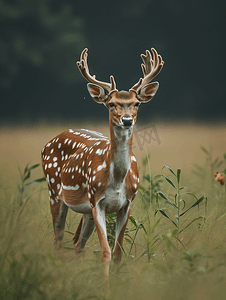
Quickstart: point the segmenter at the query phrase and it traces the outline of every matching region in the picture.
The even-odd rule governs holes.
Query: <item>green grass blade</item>
[[[178,228],[178,225],[167,215],[163,209],[159,209],[158,211],[164,216],[167,218]]]
[[[29,172],[34,169],[38,167],[39,166],[40,166],[39,162],[38,164],[36,164],[32,166],[27,169],[27,172]]]
[[[180,182],[181,169],[179,167],[177,170],[177,179],[178,185]]]
[[[165,176],[164,177],[171,186],[172,186],[177,190],[178,190],[174,183],[173,182],[169,177]]]
[[[30,178],[31,172],[29,171],[27,172],[26,173],[26,174],[23,179],[23,183],[24,182]]]
[[[199,199],[185,211],[179,215],[182,216],[183,215],[192,208],[198,205],[205,199],[207,198],[204,196],[203,196]]]
[[[170,201],[164,194],[164,193],[160,191],[156,193],[161,196],[164,200],[167,200],[165,201],[176,209],[178,209],[178,206]]]
[[[33,184],[42,182],[46,181],[46,178],[44,177],[37,179],[30,182],[25,185],[27,186]]]
[[[202,216],[200,216],[194,219],[179,232],[180,233],[182,232],[187,228],[193,223],[198,220],[203,219],[205,220],[206,219]]]
[[[165,167],[169,169],[169,170],[173,175],[177,177],[177,176],[173,170],[168,166],[165,166],[161,169],[165,168]]]
[[[210,153],[209,152],[205,147],[201,146],[200,145],[200,149],[207,155],[210,156]]]

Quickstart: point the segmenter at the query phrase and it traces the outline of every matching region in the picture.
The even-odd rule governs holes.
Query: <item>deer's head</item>
[[[81,73],[88,82],[88,90],[91,96],[97,103],[104,104],[109,110],[110,119],[115,126],[122,128],[129,128],[135,124],[138,110],[140,104],[150,101],[155,95],[159,86],[159,82],[150,82],[161,70],[164,63],[161,57],[154,48],[151,49],[153,54],[153,60],[150,52],[146,49],[146,55],[142,54],[143,64],[141,65],[144,76],[128,91],[118,91],[116,88],[116,84],[113,76],[110,76],[110,83],[98,81],[95,77],[90,75],[87,63],[88,50],[86,47],[81,54],[80,62],[76,62]]]

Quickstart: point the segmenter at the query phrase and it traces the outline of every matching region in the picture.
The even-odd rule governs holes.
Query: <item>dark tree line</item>
[[[96,74],[99,79],[108,81],[110,75],[114,74],[118,89],[129,89],[142,75],[140,67],[141,60],[139,55],[154,46],[163,57],[165,64],[163,69],[156,79],[160,82],[160,89],[152,103],[141,108],[140,119],[148,121],[155,118],[197,120],[224,120],[226,107],[224,99],[225,57],[225,3],[219,0],[215,1],[193,0],[189,1],[175,0],[162,0],[156,1],[148,0],[114,1],[34,0],[0,0],[0,80],[1,96],[0,116],[2,123],[27,121],[34,122],[41,120],[64,120],[97,119],[106,119],[105,109],[95,104],[90,98],[86,90],[86,82],[82,78],[75,64],[83,48],[89,47],[88,60],[91,74]]]

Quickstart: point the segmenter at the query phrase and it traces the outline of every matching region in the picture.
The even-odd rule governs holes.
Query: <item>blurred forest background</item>
[[[88,62],[91,74],[95,74],[99,80],[108,81],[111,74],[115,76],[118,89],[128,90],[142,76],[140,54],[153,47],[162,55],[165,65],[156,80],[160,82],[160,89],[151,104],[142,105],[139,120],[161,119],[211,122],[224,121],[226,108],[225,89],[226,44],[225,33],[225,25],[226,2],[218,0],[214,1],[208,0],[154,0],[107,1],[99,0],[85,1],[63,0],[0,0],[0,86],[1,90],[0,113],[0,124],[12,123],[17,124],[25,123],[36,124],[40,122],[90,120],[107,120],[106,109],[92,101],[86,89],[86,81],[81,76],[75,63],[84,47],[89,47]]]

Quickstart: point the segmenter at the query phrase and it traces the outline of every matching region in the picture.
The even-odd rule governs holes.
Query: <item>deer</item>
[[[62,248],[66,217],[69,208],[75,212],[82,214],[81,220],[73,237],[73,241],[76,253],[83,252],[86,243],[95,228],[98,236],[102,252],[102,261],[104,265],[104,275],[109,276],[109,264],[113,255],[113,262],[120,262],[124,235],[130,213],[130,206],[138,191],[139,177],[138,165],[132,150],[133,138],[133,128],[137,118],[138,109],[140,104],[149,102],[155,95],[159,86],[159,82],[151,82],[160,72],[164,63],[161,57],[154,48],[146,51],[146,55],[141,53],[143,77],[128,91],[117,91],[114,77],[110,75],[110,82],[103,82],[96,79],[95,75],[90,75],[87,61],[88,51],[86,47],[82,52],[80,59],[77,63],[78,68],[83,76],[88,81],[87,88],[92,99],[99,104],[103,104],[109,111],[109,126],[110,138],[104,136],[98,132],[86,129],[75,130],[71,129],[62,132],[47,143],[41,151],[42,165],[48,186],[51,211],[55,238],[54,243],[56,248]],[[116,213],[116,223],[115,242],[112,255],[107,239],[106,220],[106,214]]]

